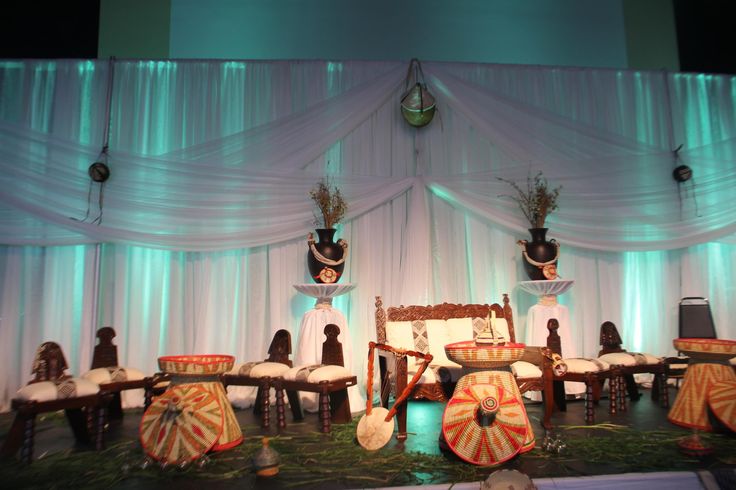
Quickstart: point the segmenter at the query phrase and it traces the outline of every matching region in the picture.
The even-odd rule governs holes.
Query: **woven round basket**
[[[727,359],[736,356],[736,340],[696,338],[678,338],[673,340],[673,344],[676,350],[690,356],[707,355],[711,355]]]
[[[214,355],[183,355],[163,356],[158,358],[159,368],[164,372],[172,374],[195,375],[208,375],[221,374],[231,370],[235,360],[234,356],[228,355],[212,354]]]
[[[527,433],[527,419],[521,401],[509,391],[495,385],[482,384],[470,386],[455,393],[446,406],[442,421],[443,436],[448,446],[457,456],[466,461],[478,465],[491,466],[501,464],[518,454],[523,446]],[[481,406],[492,406],[496,409],[495,418],[487,425],[481,425],[482,418],[477,415]]]
[[[180,385],[171,388],[155,399],[143,415],[139,429],[139,435],[144,451],[155,460],[172,464],[178,464],[195,460],[213,448],[223,431],[223,412],[219,401],[208,392],[193,385]]]
[[[469,368],[478,368],[483,369],[506,366],[521,359],[524,353],[525,344],[517,343],[508,343],[502,346],[486,345],[479,345],[472,341],[463,341],[445,345],[445,351],[448,359],[459,364],[464,367]]]

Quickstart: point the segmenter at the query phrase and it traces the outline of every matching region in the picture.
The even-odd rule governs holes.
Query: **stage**
[[[444,404],[424,401],[411,402],[409,409],[408,439],[402,444],[392,439],[386,447],[371,453],[362,449],[355,440],[356,418],[350,425],[334,426],[331,435],[319,434],[316,414],[307,414],[303,422],[289,424],[285,430],[261,429],[251,410],[235,410],[246,441],[234,449],[210,455],[207,463],[165,468],[146,460],[137,438],[141,409],[127,410],[122,421],[112,421],[106,434],[106,450],[100,453],[84,448],[74,448],[74,439],[62,415],[52,415],[38,420],[34,463],[23,468],[15,461],[0,462],[0,481],[9,488],[68,488],[151,489],[175,486],[180,490],[206,488],[319,489],[379,488],[420,486],[424,489],[462,489],[479,488],[479,482],[498,469],[514,469],[529,475],[539,489],[610,488],[674,489],[733,488],[736,484],[736,436],[721,434],[706,435],[716,448],[714,454],[702,459],[684,457],[676,447],[676,439],[689,433],[666,421],[667,410],[651,401],[648,389],[639,401],[630,404],[628,412],[609,416],[606,398],[596,410],[596,426],[583,426],[583,401],[570,401],[566,413],[555,412],[552,419],[556,431],[546,434],[538,422],[542,412],[540,403],[526,402],[537,441],[535,449],[494,468],[479,467],[461,461],[451,453],[443,453],[437,444]],[[262,436],[270,436],[270,445],[280,453],[282,464],[278,476],[269,479],[257,478],[252,469],[251,457],[260,446]],[[564,447],[560,454],[542,449],[545,434],[562,442]],[[0,437],[4,439],[12,418],[12,414],[1,414]]]

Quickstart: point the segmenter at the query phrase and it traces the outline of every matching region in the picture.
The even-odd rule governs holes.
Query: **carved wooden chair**
[[[83,374],[82,377],[99,385],[103,390],[112,394],[112,398],[107,411],[108,417],[114,419],[121,419],[123,415],[121,395],[123,391],[140,389],[144,389],[144,405],[146,409],[150,405],[153,394],[153,377],[147,376],[140,370],[129,367],[120,367],[118,359],[117,346],[113,343],[113,339],[116,335],[115,330],[109,326],[99,328],[96,334],[98,342],[94,349],[91,370]]]
[[[564,388],[564,381],[585,382],[585,424],[595,424],[595,418],[594,405],[598,405],[601,395],[601,387],[604,381],[608,378],[610,387],[609,406],[609,413],[614,415],[617,411],[617,399],[619,374],[616,366],[610,364],[604,360],[580,358],[564,358],[560,337],[558,333],[559,321],[553,318],[548,321],[547,327],[548,331],[547,345],[551,352],[560,356],[566,370],[553,370],[554,376],[554,404],[561,411],[566,411],[566,396]]]
[[[662,358],[646,353],[631,353],[621,347],[622,339],[614,323],[607,321],[600,326],[600,342],[602,348],[598,354],[598,358],[618,367],[618,385],[619,389],[618,410],[626,411],[626,402],[624,394],[624,386],[631,400],[636,401],[641,397],[634,376],[641,373],[651,373],[657,381],[653,386],[651,395],[653,400],[660,402],[663,407],[669,407],[669,400],[665,380],[665,365]]]
[[[344,366],[342,344],[337,340],[340,330],[336,324],[327,324],[323,330],[326,338],[322,348],[321,364],[313,366],[298,366],[290,368],[281,377],[276,379],[277,392],[276,396],[278,424],[281,428],[286,426],[284,411],[284,390],[288,397],[294,420],[302,420],[303,416],[298,391],[304,391],[318,394],[318,409],[321,431],[326,433],[331,431],[331,423],[349,423],[352,419],[347,389],[357,384],[357,377],[348,371]]]
[[[111,397],[107,392],[101,391],[98,385],[85,379],[72,377],[65,372],[68,366],[60,346],[54,342],[45,342],[38,348],[32,369],[33,379],[24,387],[18,390],[10,405],[15,412],[15,418],[0,452],[1,457],[11,457],[20,448],[20,460],[27,465],[33,458],[36,414],[64,410],[77,442],[83,444],[93,442],[96,449],[100,450],[104,447],[103,433],[106,407]]]
[[[292,362],[289,358],[292,352],[290,332],[282,328],[275,333],[268,350],[269,355],[264,361],[254,362],[247,362],[235,367],[229,372],[221,376],[224,387],[233,386],[248,386],[257,387],[257,394],[253,409],[255,414],[261,416],[261,426],[267,429],[270,425],[270,388],[275,387],[275,379],[281,376],[292,366]]]

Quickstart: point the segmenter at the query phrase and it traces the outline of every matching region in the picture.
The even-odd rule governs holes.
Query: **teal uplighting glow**
[[[667,281],[667,251],[649,251],[647,252],[623,252],[623,282],[624,290],[621,298],[623,309],[621,317],[624,324],[618,326],[627,350],[638,352],[647,351],[649,346],[654,345],[659,334],[668,335],[664,333],[665,325],[665,319],[664,312],[656,306],[663,304],[661,296],[664,292],[661,284]]]
[[[457,203],[456,199],[452,193],[443,188],[430,183],[427,187],[433,194],[439,197],[452,205]]]
[[[94,62],[90,60],[80,62],[77,66],[81,82],[79,98],[80,102],[80,116],[78,132],[79,143],[88,144],[92,143],[92,137],[94,133],[92,128],[103,128],[108,122],[100,119],[92,113],[96,106],[102,105],[106,105],[106,100],[98,100],[95,96],[94,90],[95,84],[96,66]],[[104,118],[104,112],[101,113]]]
[[[82,337],[81,329],[83,324],[83,320],[85,301],[84,301],[86,289],[85,284],[86,255],[89,247],[94,247],[94,245],[79,245],[73,247],[73,254],[74,272],[71,279],[71,286],[73,291],[71,307],[72,309],[71,315],[72,335],[73,340],[70,355],[71,359],[80,359],[80,341]],[[96,323],[96,318],[91,320]],[[97,299],[92,298],[93,302]]]

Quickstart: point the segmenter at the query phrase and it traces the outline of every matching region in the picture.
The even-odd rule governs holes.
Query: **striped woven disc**
[[[522,404],[512,392],[495,385],[485,384],[476,384],[456,391],[448,403],[443,414],[442,427],[445,440],[454,453],[464,460],[475,464],[488,466],[501,464],[519,453],[527,435],[527,418]],[[495,418],[489,425],[483,426],[479,423],[478,409],[482,404],[498,406]]]
[[[224,420],[221,406],[218,400],[208,392],[190,383],[173,387],[154,400],[144,414],[139,428],[140,438],[144,451],[154,459],[172,464],[177,464],[194,460],[200,457],[213,447],[222,433]]]
[[[714,415],[732,431],[736,431],[736,381],[721,381],[713,384],[708,395],[708,403]]]

